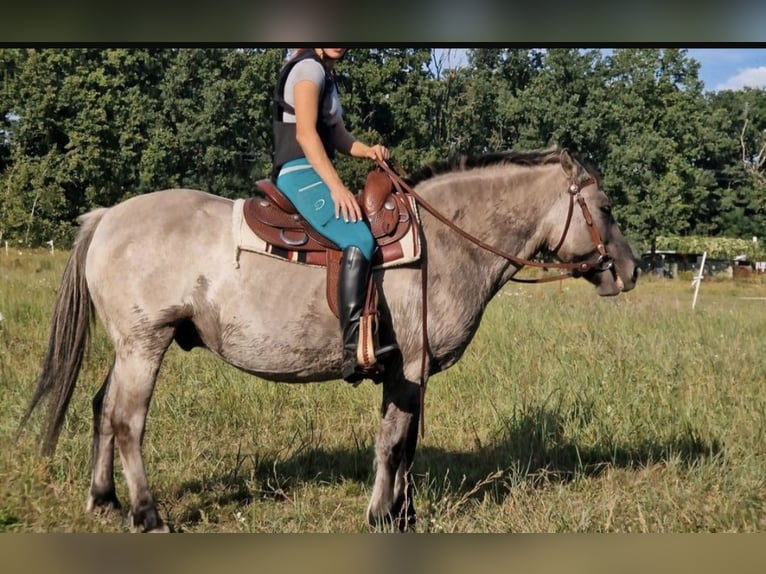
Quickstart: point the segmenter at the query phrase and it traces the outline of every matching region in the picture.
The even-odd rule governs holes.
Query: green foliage
[[[631,240],[649,243],[658,236],[682,235],[766,237],[766,91],[752,89],[705,94],[698,76],[699,64],[682,49],[626,48],[613,50],[488,48],[468,49],[462,57],[454,50],[419,48],[351,49],[337,68],[346,119],[356,137],[370,143],[385,142],[406,170],[459,153],[476,153],[509,148],[535,148],[556,144],[570,147],[600,171],[620,225]],[[112,205],[130,196],[172,186],[197,187],[228,198],[252,194],[253,182],[271,169],[271,95],[285,49],[161,48],[9,48],[0,50],[0,230],[4,239],[35,246],[53,238],[60,246],[71,239],[77,216],[95,207]],[[361,187],[370,163],[340,157],[337,168],[352,189]]]
[[[715,163],[716,175],[719,186],[719,210],[715,217],[720,231],[726,235],[766,237],[766,90],[745,89],[741,91],[724,91],[711,96],[711,102],[717,112],[714,118],[716,136],[721,143]]]
[[[380,143],[387,145],[402,164],[409,164],[414,152],[427,148],[428,118],[428,108],[423,105],[423,94],[430,77],[427,67],[430,56],[430,49],[389,49],[350,50],[338,66],[339,86],[346,121],[351,132],[360,139],[371,144]],[[340,158],[338,172],[354,190],[360,188],[370,167],[368,162]]]
[[[730,259],[742,255],[746,255],[752,260],[766,260],[766,248],[762,239],[756,242],[746,239],[723,237],[679,236],[657,236],[656,241],[656,249],[661,250],[674,250],[680,253],[700,253],[707,252],[709,258],[724,259]]]
[[[171,49],[78,49],[2,51],[4,85],[2,102],[8,139],[0,181],[4,190],[0,205],[0,227],[6,237],[37,245],[51,238],[61,244],[71,238],[75,217],[97,206],[110,206],[133,195],[173,186],[198,187],[224,196],[249,194],[254,180],[270,168],[270,118],[267,113],[270,94],[263,92],[265,83],[275,76],[284,56],[280,50]]]
[[[650,238],[662,234],[686,232],[696,229],[698,220],[705,221],[708,196],[715,180],[696,164],[700,154],[700,142],[704,142],[704,124],[708,115],[700,84],[696,77],[697,63],[686,58],[681,50],[652,50],[626,49],[616,51],[607,61],[610,79],[610,96],[605,105],[611,128],[606,135],[607,157],[604,180],[611,195],[619,206],[614,211],[629,235]]]

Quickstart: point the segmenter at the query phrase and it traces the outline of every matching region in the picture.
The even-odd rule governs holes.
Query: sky
[[[745,87],[760,88],[766,88],[766,48],[698,48],[688,49],[688,56],[700,62],[699,78],[704,82],[706,91],[735,90]]]

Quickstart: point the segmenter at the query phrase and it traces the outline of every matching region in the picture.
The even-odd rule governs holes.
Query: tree
[[[532,76],[530,82],[519,94],[519,146],[524,147],[541,147],[556,145],[571,147],[581,153],[585,158],[598,163],[603,123],[603,107],[606,78],[601,53],[595,50],[563,49],[550,49],[540,56],[541,70]]]
[[[147,149],[141,161],[141,187],[145,190],[174,186],[198,188],[227,197],[241,196],[252,191],[255,177],[267,175],[270,168],[271,127],[270,118],[271,92],[284,56],[282,50],[179,49],[175,51],[159,87],[159,114]]]
[[[704,235],[766,236],[766,136],[766,90],[746,90],[703,95],[698,63],[680,49],[622,49],[614,50],[486,48],[469,49],[459,64],[451,52],[419,48],[351,49],[337,67],[344,114],[352,132],[366,143],[384,142],[407,171],[457,153],[478,153],[510,148],[536,148],[556,144],[570,147],[599,170],[622,227],[633,240],[649,244],[654,236]],[[53,239],[60,243],[72,237],[77,216],[96,206],[110,206],[132,195],[172,186],[200,188],[229,198],[252,195],[255,180],[271,173],[271,140],[272,92],[286,53],[285,49],[157,48],[0,49],[0,229],[4,237],[34,244]],[[352,189],[359,189],[371,164],[338,156],[338,171]]]
[[[429,133],[428,108],[423,98],[432,74],[427,67],[431,57],[431,49],[417,49],[385,48],[364,50],[358,49],[349,50],[337,67],[339,88],[344,109],[344,116],[350,130],[356,137],[370,144],[383,143],[391,149],[394,156],[406,169],[414,164],[414,159],[421,156],[423,148],[430,145]],[[370,168],[370,164],[340,157],[337,163],[339,173],[352,189],[360,188]]]
[[[706,142],[709,138],[708,107],[702,93],[702,85],[698,78],[698,63],[686,57],[685,50],[635,49],[619,49],[607,58],[608,74],[608,98],[604,100],[605,124],[609,126],[604,135],[606,154],[605,161],[604,182],[616,204],[615,212],[629,236],[649,241],[659,235],[675,235],[706,231],[704,222],[709,221],[711,191],[715,186],[715,179],[705,164]]]
[[[535,51],[519,49],[481,49],[470,50],[468,55],[471,66],[463,72],[457,93],[455,111],[453,115],[454,126],[451,151],[466,153],[483,153],[516,147],[520,136],[520,128],[525,122],[519,95],[525,90],[532,79],[539,71],[540,62]]]
[[[715,134],[719,144],[717,162],[717,178],[721,189],[720,206],[716,219],[721,233],[734,237],[766,237],[766,90],[748,89],[736,91],[723,91],[710,95],[711,106],[715,111]]]
[[[198,187],[227,197],[252,194],[254,180],[270,171],[270,109],[271,91],[284,54],[281,50],[165,49],[76,49],[1,50],[0,54],[4,83],[0,103],[3,114],[3,142],[0,148],[0,182],[5,193],[0,197],[0,222],[4,235],[34,244],[53,239],[62,243],[72,237],[76,217],[95,206],[110,206],[130,196],[172,186]]]
[[[99,147],[93,145],[107,121],[93,85],[98,85],[102,79],[95,75],[92,60],[98,55],[96,50],[42,50],[28,49],[4,55],[13,58],[13,77],[6,80],[6,109],[15,118],[10,136],[10,152],[11,166],[4,172],[2,182],[5,193],[2,206],[3,226],[8,235],[37,243],[49,239],[57,240],[64,236],[70,223],[82,210],[85,204],[85,189],[95,179],[93,166],[99,162]]]

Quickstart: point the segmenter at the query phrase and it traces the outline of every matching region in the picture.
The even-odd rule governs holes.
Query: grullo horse
[[[98,208],[80,217],[81,225],[57,294],[46,358],[22,426],[44,398],[49,402],[42,442],[44,454],[53,454],[78,375],[94,310],[103,324],[116,352],[112,365],[92,403],[94,424],[92,474],[87,503],[88,510],[120,509],[115,489],[114,449],[116,441],[128,487],[131,528],[140,531],[166,531],[149,487],[141,453],[146,417],[164,353],[175,339],[183,348],[203,347],[227,363],[262,379],[280,382],[320,382],[340,379],[342,348],[338,322],[327,306],[324,270],[253,253],[242,253],[239,267],[233,266],[232,201],[196,190],[170,189],[133,197],[110,208]],[[421,203],[438,207],[421,211],[422,264],[426,270],[425,299],[420,265],[376,270],[374,279],[379,289],[379,306],[401,351],[383,373],[381,420],[375,443],[375,478],[366,518],[374,525],[392,519],[403,530],[415,522],[410,473],[416,449],[422,389],[427,378],[456,364],[474,336],[488,302],[538,252],[554,253],[560,262],[574,264],[575,274],[592,283],[600,296],[614,295],[634,288],[639,273],[631,249],[618,228],[597,174],[562,149],[494,153],[431,164],[407,180]],[[427,302],[427,333],[423,338],[423,301]]]

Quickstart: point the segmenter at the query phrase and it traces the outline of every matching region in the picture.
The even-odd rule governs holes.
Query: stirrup
[[[342,376],[344,381],[355,386],[359,384],[365,379],[370,378],[375,384],[382,382],[382,377],[384,370],[384,366],[380,363],[376,363],[368,367],[362,367],[355,364],[352,369],[343,368]]]
[[[344,359],[344,365],[342,371],[342,378],[347,382],[351,384],[357,385],[367,378],[371,379],[376,384],[382,382],[382,377],[385,371],[385,366],[393,353],[399,351],[399,345],[394,343],[375,350],[376,362],[367,367],[361,366],[355,362],[351,367],[351,359],[347,363]],[[347,349],[346,352],[353,353],[354,358],[356,354],[354,349]]]

